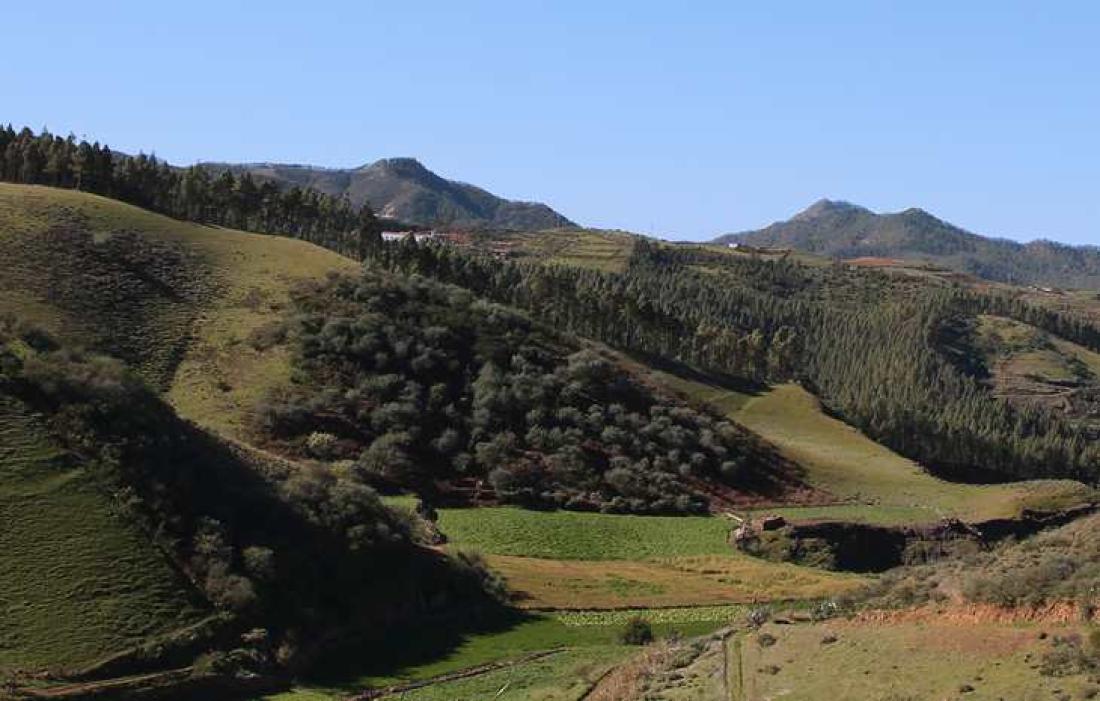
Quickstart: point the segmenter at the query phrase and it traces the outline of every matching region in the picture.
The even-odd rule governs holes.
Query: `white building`
[[[380,234],[384,242],[396,242],[401,241],[410,236],[412,236],[417,242],[421,242],[440,238],[440,234],[434,231],[419,231],[415,232],[405,231],[385,231]]]

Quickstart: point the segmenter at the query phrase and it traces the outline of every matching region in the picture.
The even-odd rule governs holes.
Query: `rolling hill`
[[[221,667],[201,667],[198,656],[210,650],[241,650],[241,625],[263,628],[262,657],[268,640],[304,626],[323,638],[352,618],[407,615],[426,602],[443,602],[481,590],[443,555],[415,546],[405,517],[384,507],[373,491],[356,482],[272,456],[245,445],[257,399],[292,372],[286,350],[254,344],[253,335],[287,313],[290,290],[301,281],[358,269],[352,261],[302,241],[181,222],[103,197],[53,188],[0,184],[0,558],[0,673],[18,686],[41,672],[100,684],[124,674],[149,673],[148,683],[173,682],[171,669],[189,666],[184,683],[220,675]],[[413,592],[420,581],[454,584],[456,589]],[[298,558],[314,558],[334,565],[327,574]],[[380,579],[365,575],[380,569],[391,575]],[[310,642],[293,648],[309,656]]]
[[[346,196],[355,207],[369,203],[379,216],[426,227],[440,226],[530,231],[576,225],[543,203],[506,200],[476,186],[442,178],[413,158],[388,158],[355,169],[330,169],[301,165],[264,163],[250,164],[203,164],[214,171],[230,170],[236,173],[248,172],[258,179],[273,181],[280,185],[313,188],[332,196]]]
[[[355,262],[307,242],[179,221],[97,195],[35,186],[0,184],[0,313],[15,314],[40,326],[64,341],[104,352],[128,362],[148,383],[165,392],[180,415],[238,438],[259,395],[269,386],[290,375],[286,355],[277,347],[260,354],[247,341],[253,332],[280,317],[295,283],[308,279],[323,279],[327,273],[355,271]]]
[[[104,433],[72,431],[75,401],[35,402],[0,383],[0,519],[14,517],[19,527],[0,532],[0,602],[10,613],[0,627],[0,670],[80,667],[199,624],[249,592],[215,567],[192,564],[196,551],[223,553],[204,520],[211,516],[225,526],[233,575],[251,579],[266,611],[296,617],[303,594],[323,591],[325,615],[353,619],[376,604],[397,612],[420,581],[448,581],[447,564],[474,547],[516,595],[506,624],[471,628],[460,620],[439,621],[420,641],[386,645],[399,664],[376,655],[379,645],[348,661],[350,675],[338,694],[508,660],[550,686],[574,682],[581,673],[571,660],[597,648],[612,661],[628,654],[615,638],[623,617],[638,610],[656,622],[688,605],[701,633],[761,603],[840,596],[865,582],[863,577],[756,558],[728,546],[729,523],[720,514],[683,517],[531,510],[512,506],[439,507],[437,525],[451,543],[436,549],[400,550],[383,566],[340,548],[331,539],[380,537],[401,527],[374,507],[371,470],[401,468],[398,437],[416,450],[419,467],[436,451],[472,481],[509,446],[472,437],[512,434],[528,463],[513,475],[489,474],[488,483],[533,490],[532,475],[553,474],[592,493],[609,487],[584,472],[615,454],[606,484],[636,493],[632,473],[665,462],[671,478],[705,475],[715,453],[730,451],[702,404],[740,426],[800,481],[799,502],[720,502],[718,510],[769,509],[798,524],[822,519],[894,529],[950,517],[1013,519],[1022,508],[1057,509],[1096,498],[1080,483],[1047,480],[980,486],[940,480],[880,443],[893,427],[870,421],[855,430],[857,402],[842,394],[856,381],[825,362],[843,354],[883,378],[883,387],[900,386],[916,348],[932,363],[934,348],[898,346],[899,364],[877,353],[912,314],[903,302],[922,294],[930,306],[956,304],[918,278],[895,278],[848,266],[802,266],[781,256],[770,263],[718,247],[668,247],[616,233],[544,231],[470,236],[485,246],[431,246],[430,251],[474,267],[466,290],[419,278],[395,256],[388,274],[355,262],[304,241],[176,220],[96,195],[44,187],[0,184],[0,316],[18,314],[71,346],[88,346],[123,360],[156,391],[115,396]],[[1091,374],[1092,350],[1070,343],[1055,320],[1004,306],[940,307],[931,329],[961,315],[977,324],[958,346],[1031,381],[1038,359],[1046,385]],[[157,547],[147,520],[120,518],[120,484],[175,508],[173,548]],[[476,287],[495,280],[552,310],[584,282],[585,305],[545,326]],[[314,394],[289,394],[284,419],[309,422],[288,441],[267,441],[256,431],[260,400],[296,384]],[[966,384],[987,416],[1001,398],[995,374]],[[285,566],[274,584],[250,569],[255,549],[274,551]],[[284,619],[262,619],[278,644],[295,642]],[[34,335],[9,341],[9,357],[23,358],[38,341]],[[707,311],[718,290],[737,290],[729,308]],[[104,452],[84,456],[73,438],[88,437]],[[790,368],[820,369],[820,383],[804,382]],[[71,625],[47,621],[45,610],[71,611]],[[622,463],[623,446],[642,440],[633,465]],[[560,436],[588,451],[546,450]],[[506,276],[545,264],[541,280]],[[794,323],[810,342],[802,352],[788,332]],[[82,360],[72,362],[75,376],[98,380]],[[550,653],[545,669],[516,655]],[[622,298],[622,275],[640,297]],[[387,246],[374,253],[392,256],[412,247]],[[317,631],[317,620],[292,621],[301,630]],[[611,322],[629,313],[621,339]],[[858,331],[837,339],[839,321]],[[770,327],[767,346],[752,331]],[[914,450],[895,434],[896,450]],[[685,309],[699,316],[679,326]],[[63,365],[68,354],[45,354]],[[306,566],[315,557],[332,567]],[[417,601],[437,599],[429,588]]]
[[[1044,240],[1022,243],[977,235],[946,222],[921,209],[913,208],[895,213],[878,213],[848,202],[820,200],[788,220],[775,223],[760,230],[723,235],[715,240],[719,243],[737,243],[754,247],[783,248],[840,259],[875,258],[919,260],[993,281],[1019,284],[1100,289],[1100,250],[1090,247],[1075,247]]]

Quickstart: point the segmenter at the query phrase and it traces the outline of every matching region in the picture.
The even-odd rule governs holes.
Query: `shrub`
[[[755,629],[761,627],[770,620],[771,616],[770,608],[764,607],[755,607],[746,613],[746,621],[749,626]]]
[[[1083,648],[1079,636],[1072,635],[1063,637],[1058,635],[1053,638],[1051,649],[1044,653],[1040,661],[1039,672],[1042,676],[1062,677],[1091,672],[1097,668],[1097,660]]]
[[[761,648],[765,648],[773,646],[777,641],[775,636],[766,632],[762,632],[757,635],[756,639],[757,643]]]
[[[333,456],[338,442],[338,437],[330,433],[315,431],[310,434],[306,440],[306,449],[311,456],[322,460],[329,459]]]
[[[495,571],[491,569],[483,556],[477,551],[465,549],[460,549],[450,554],[456,576],[456,580],[459,584],[468,583],[472,593],[483,592],[497,601],[504,602],[508,600],[509,595],[505,581]]]
[[[646,645],[650,643],[654,640],[654,636],[651,624],[644,618],[640,616],[636,616],[629,619],[620,634],[620,639],[624,644],[633,645]]]
[[[838,615],[840,608],[839,604],[833,600],[824,600],[815,604],[811,611],[811,619],[818,622],[833,618]]]

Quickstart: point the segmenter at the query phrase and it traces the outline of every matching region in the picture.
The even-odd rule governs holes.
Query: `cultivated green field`
[[[485,554],[491,567],[502,575],[523,609],[573,609],[695,605],[823,598],[849,592],[866,581],[861,577],[760,560],[734,550],[727,542],[732,522],[722,517],[673,517],[613,515],[593,513],[529,511],[510,507],[440,510],[439,525],[449,539],[449,547],[475,550]]]
[[[42,430],[37,419],[12,400],[0,394],[0,670],[72,669],[141,643],[144,638],[195,623],[205,612],[192,602],[190,586],[138,529],[116,514],[110,499],[95,487],[79,467],[65,458]]]
[[[634,235],[623,232],[586,229],[556,229],[542,232],[517,232],[504,235],[493,235],[490,241],[501,241],[511,246],[511,252],[522,257],[533,257],[542,262],[558,265],[567,265],[613,272],[622,270],[629,259],[635,239]]]
[[[708,516],[691,517],[632,516],[560,511],[531,511],[513,507],[470,509],[443,509],[438,523],[454,545],[476,549],[486,554],[574,560],[639,560],[656,557],[726,554],[731,550],[726,541],[730,526],[727,520]]]

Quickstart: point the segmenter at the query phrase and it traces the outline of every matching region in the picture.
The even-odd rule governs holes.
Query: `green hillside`
[[[935,478],[920,466],[872,440],[854,428],[827,414],[818,399],[797,384],[780,385],[751,395],[714,384],[656,372],[655,379],[679,391],[706,402],[777,447],[802,470],[805,481],[831,497],[833,504],[767,510],[793,518],[830,518],[889,524],[931,522],[948,516],[972,521],[1016,516],[1022,508],[1053,510],[1095,499],[1097,493],[1077,482],[1066,480],[1038,480],[997,485],[972,485]]]
[[[42,419],[16,400],[0,393],[0,672],[13,669],[72,668],[85,665],[143,642],[146,638],[186,626],[211,611],[205,601],[137,526],[119,517],[117,503],[43,430]]]
[[[1052,510],[1095,499],[1092,489],[1065,479],[970,485],[932,476],[936,461],[983,462],[994,444],[1005,478],[1072,473],[1047,457],[1068,452],[1082,475],[1092,459],[1049,405],[1025,415],[997,389],[1007,373],[1052,387],[1092,380],[1095,338],[1077,316],[1049,314],[1010,298],[979,298],[950,285],[773,254],[760,256],[710,247],[665,247],[621,233],[577,230],[470,236],[470,246],[388,246],[374,251],[366,273],[346,258],[297,240],[178,221],[92,194],[0,184],[0,310],[35,322],[62,341],[62,349],[20,325],[0,359],[0,519],[1,670],[80,667],[221,612],[242,628],[225,645],[249,671],[279,668],[278,655],[308,661],[314,640],[365,639],[365,651],[336,659],[339,693],[493,664],[469,686],[482,690],[514,666],[529,687],[573,694],[576,674],[594,679],[608,669],[581,666],[586,649],[625,659],[612,625],[581,635],[568,621],[604,618],[610,609],[634,609],[655,620],[695,606],[711,628],[745,614],[745,606],[848,597],[869,578],[751,557],[728,544],[733,521],[704,511],[776,512],[796,521],[828,519],[895,526],[961,519],[1014,518],[1024,508]],[[389,660],[369,634],[391,611],[411,622],[403,633],[416,638],[429,612],[435,634],[426,648],[407,639]],[[373,489],[414,491],[429,500],[420,510],[384,508]],[[511,590],[503,620],[457,620],[455,610],[502,612],[482,592]],[[72,349],[78,345],[109,353],[131,365],[157,392],[142,387],[120,364]],[[420,547],[437,529],[451,540],[440,547]],[[271,642],[235,642],[257,627]],[[550,653],[546,663],[520,659],[519,653]],[[195,649],[170,659],[190,665]]]
[[[982,371],[995,394],[1021,406],[1037,406],[1064,413],[1084,429],[1094,432],[1100,424],[1100,354],[1028,324],[1004,317],[984,315],[977,318],[968,330],[964,351],[973,354],[980,362]]]
[[[278,348],[258,352],[249,341],[253,333],[280,318],[292,288],[299,280],[323,278],[329,272],[355,270],[353,261],[302,241],[183,222],[96,195],[44,187],[0,184],[0,313],[17,313],[65,341],[102,350],[129,362],[150,383],[164,391],[182,416],[232,435],[243,436],[252,409],[265,388],[288,378],[287,356]]]

